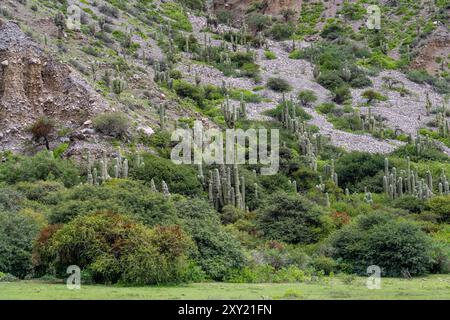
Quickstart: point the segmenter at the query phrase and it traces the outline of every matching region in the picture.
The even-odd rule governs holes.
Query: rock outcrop
[[[7,22],[0,25],[0,151],[8,149],[17,149],[21,141],[28,139],[25,128],[44,115],[54,120],[58,126],[75,130],[81,126],[94,115],[109,109],[108,105],[96,91],[73,70],[69,67],[57,61],[41,49],[21,31],[20,27],[14,22]]]

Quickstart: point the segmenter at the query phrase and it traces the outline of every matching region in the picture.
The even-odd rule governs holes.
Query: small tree
[[[377,101],[383,101],[387,99],[379,93],[371,89],[370,89],[368,90],[367,90],[362,93],[362,97],[367,99],[367,102],[370,103],[376,100]]]
[[[282,12],[280,12],[284,19],[286,23],[287,22],[291,21],[291,20],[295,15],[295,11],[289,8],[285,8],[280,11]]]
[[[308,106],[307,105],[316,101],[317,101],[317,96],[316,96],[314,91],[310,90],[304,90],[299,92],[298,97],[299,102],[304,106]]]
[[[50,150],[49,141],[50,135],[54,132],[55,128],[55,126],[54,121],[48,118],[44,117],[43,117],[39,119],[29,128],[29,132],[33,135],[33,139],[38,142],[41,140],[43,140],[45,144],[47,150]]]

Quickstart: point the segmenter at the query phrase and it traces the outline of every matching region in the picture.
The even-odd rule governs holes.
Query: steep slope
[[[15,22],[7,22],[0,25],[0,59],[1,63],[0,76],[0,124],[2,128],[0,135],[0,150],[15,150],[20,147],[20,143],[27,139],[25,129],[40,117],[45,116],[55,120],[61,128],[74,129],[74,134],[83,128],[84,123],[97,114],[110,110],[108,103],[96,92],[89,85],[81,76],[68,66],[60,63],[42,50],[26,36]]]

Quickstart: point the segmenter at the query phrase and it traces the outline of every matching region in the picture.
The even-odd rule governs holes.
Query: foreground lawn
[[[394,278],[382,278],[381,289],[375,290],[366,289],[366,278],[360,277],[356,278],[350,283],[343,278],[338,277],[325,279],[310,283],[257,284],[209,283],[199,283],[179,286],[143,287],[130,287],[95,285],[82,285],[81,290],[68,290],[64,284],[55,284],[33,281],[23,281],[11,283],[0,283],[0,299],[450,299],[450,275],[434,275],[429,277],[415,278],[411,280]]]

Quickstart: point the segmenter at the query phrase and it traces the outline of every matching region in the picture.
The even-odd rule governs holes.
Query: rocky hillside
[[[8,0],[1,3],[0,52],[1,150],[29,151],[43,147],[33,143],[28,128],[40,118],[47,117],[56,120],[57,130],[52,133],[51,146],[69,143],[68,155],[84,148],[93,148],[100,143],[101,149],[118,143],[125,147],[130,145],[147,148],[146,140],[156,131],[190,123],[194,119],[202,119],[206,125],[225,125],[220,107],[226,97],[198,100],[205,90],[226,89],[231,105],[240,105],[244,99],[251,120],[271,120],[270,112],[285,98],[294,99],[301,91],[310,91],[315,96],[313,103],[304,103],[305,120],[334,145],[349,150],[389,153],[415,137],[419,130],[440,132],[448,123],[446,110],[443,119],[439,118],[449,93],[449,58],[448,5],[441,1],[414,4],[410,1],[380,1],[383,26],[379,33],[365,29],[366,5],[364,1],[344,1],[310,2],[289,0],[241,1],[81,1]],[[336,41],[348,37],[347,42],[363,55],[334,68],[315,56],[304,56],[302,51],[333,46],[333,50],[343,45]],[[127,117],[129,124],[120,140],[95,127],[95,119],[99,114],[119,112]],[[274,90],[266,85],[271,78],[280,78],[288,84],[290,90]],[[435,134],[436,143],[446,152],[449,145],[446,135]],[[322,113],[320,105],[338,102],[334,113]],[[348,69],[349,74],[336,79],[322,79],[331,70],[340,75]],[[73,29],[66,23],[75,16],[81,27]],[[343,99],[339,99],[339,90],[346,90]],[[337,89],[331,81],[342,82]],[[361,122],[355,126],[349,123],[353,120]],[[365,127],[364,121],[376,123]],[[367,98],[368,93],[374,95],[376,99]]]

